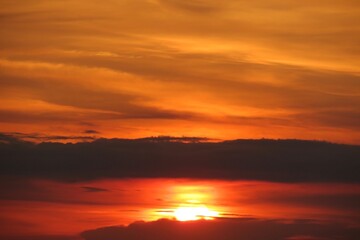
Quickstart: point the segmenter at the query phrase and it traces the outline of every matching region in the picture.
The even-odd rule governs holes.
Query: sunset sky
[[[196,136],[220,139],[253,138],[293,138],[325,140],[344,143],[360,143],[359,125],[360,87],[359,74],[360,4],[358,0],[291,1],[277,0],[236,1],[196,0],[192,1],[170,0],[75,0],[26,0],[2,0],[0,14],[0,78],[1,89],[0,130],[4,132],[16,132],[41,135],[121,137],[132,138],[163,135],[180,136]]]
[[[0,238],[6,240],[262,240],[300,240],[359,239],[360,233],[360,161],[360,0],[319,0],[315,1],[275,0],[101,0],[0,0]]]

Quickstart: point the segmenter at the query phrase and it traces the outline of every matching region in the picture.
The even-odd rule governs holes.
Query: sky
[[[268,0],[219,2],[214,0],[196,0],[189,2],[177,0],[76,0],[55,0],[51,1],[35,0],[2,0],[0,14],[0,83],[1,89],[0,128],[1,132],[35,134],[45,137],[54,136],[80,137],[135,138],[161,135],[206,137],[221,140],[244,138],[288,138],[325,140],[335,142],[355,144],[360,143],[359,126],[360,85],[359,76],[359,14],[360,4],[358,0],[296,1]]]
[[[360,161],[360,0],[320,0],[316,1],[272,0],[194,0],[190,1],[174,0],[0,0],[0,238],[6,240],[312,240],[358,240],[360,235]]]

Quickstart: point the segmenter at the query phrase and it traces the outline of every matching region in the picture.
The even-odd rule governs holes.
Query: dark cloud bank
[[[266,220],[247,218],[239,218],[237,219],[219,219],[211,221],[202,220],[198,221],[180,222],[172,220],[162,219],[151,222],[142,222],[144,221],[135,222],[127,226],[112,226],[89,230],[83,232],[78,236],[41,236],[11,237],[7,240],[358,240],[360,235],[360,229],[349,226],[343,224],[327,222],[318,222],[306,219],[299,219],[290,221],[278,220]]]
[[[132,140],[126,139],[99,139],[92,142],[84,142],[72,144],[54,143],[44,143],[36,144],[20,140],[4,134],[0,136],[0,174],[4,176],[14,176],[44,178],[63,181],[81,181],[105,178],[150,178],[154,177],[179,178],[194,178],[236,180],[261,180],[283,182],[360,182],[360,176],[357,172],[360,168],[360,146],[344,145],[313,141],[289,140],[244,140],[226,141],[217,143],[205,142],[200,138],[173,138],[169,137],[149,138]]]
[[[329,223],[319,223],[308,220],[297,220],[290,222],[285,222],[277,220],[241,219],[234,219],[209,221],[181,222],[163,219],[153,222],[138,222],[128,225],[130,226],[108,227],[82,232],[81,236],[86,240],[171,240],[251,240],[338,240],[342,239],[351,240],[359,239],[360,230],[339,224]]]

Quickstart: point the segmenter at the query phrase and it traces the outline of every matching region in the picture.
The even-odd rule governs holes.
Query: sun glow
[[[193,185],[181,185],[175,184],[169,188],[169,192],[168,196],[164,196],[164,202],[169,204],[164,208],[156,210],[154,214],[153,213],[155,219],[163,218],[174,219],[172,220],[183,221],[208,220],[212,220],[222,215],[226,209],[218,204],[217,198],[221,190],[217,188],[215,181],[210,184],[203,182],[197,182]]]
[[[213,219],[219,215],[218,212],[210,210],[205,206],[188,206],[186,207],[180,207],[174,211],[174,217],[179,221],[190,221],[204,219],[209,220]]]

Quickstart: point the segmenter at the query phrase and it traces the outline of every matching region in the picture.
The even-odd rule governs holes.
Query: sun
[[[184,206],[177,208],[174,212],[174,217],[179,221],[191,221],[203,219],[207,220],[211,220],[218,216],[219,214],[218,212],[211,210],[205,206]]]

